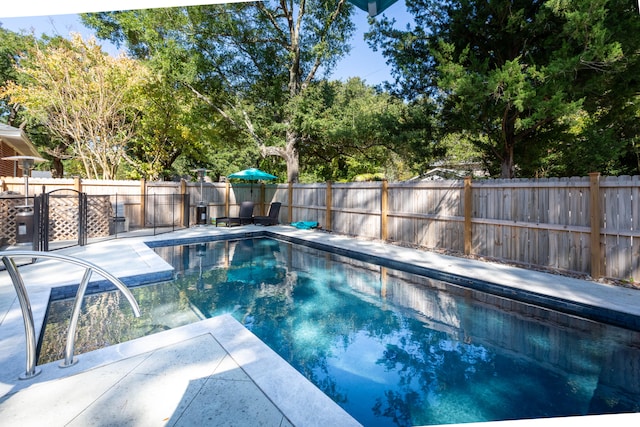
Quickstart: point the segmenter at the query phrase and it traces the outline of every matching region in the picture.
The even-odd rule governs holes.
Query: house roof
[[[20,155],[39,157],[41,157],[36,148],[22,129],[17,128],[4,124],[0,124],[0,141],[1,141],[11,147]]]

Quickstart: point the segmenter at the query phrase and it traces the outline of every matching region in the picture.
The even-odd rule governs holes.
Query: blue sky
[[[356,8],[353,18],[357,28],[351,42],[352,46],[351,55],[340,62],[331,77],[333,79],[345,80],[351,77],[360,77],[369,84],[374,85],[390,79],[389,68],[380,52],[373,52],[363,39],[363,35],[368,30],[367,13]],[[34,31],[36,35],[46,34],[68,36],[70,32],[78,32],[86,38],[94,33],[82,25],[78,15],[56,15],[54,16],[42,16],[19,18],[0,18],[0,22],[3,28],[16,32],[24,30],[28,33]],[[397,22],[396,26],[402,28],[411,20],[403,0],[399,1],[391,6],[381,14],[391,18],[395,18]],[[103,49],[111,54],[117,53],[114,46],[103,43]]]

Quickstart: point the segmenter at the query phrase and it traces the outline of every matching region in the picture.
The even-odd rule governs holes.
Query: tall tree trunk
[[[287,182],[297,183],[299,178],[299,154],[297,144],[298,135],[294,132],[290,130],[287,130],[286,135],[286,144],[284,147],[274,146],[259,145],[260,153],[263,157],[272,156],[276,156],[285,160],[287,167]]]
[[[502,125],[502,138],[504,142],[503,151],[501,162],[501,178],[510,179],[515,177],[514,164],[514,146],[516,141],[515,138],[515,122],[517,118],[517,111],[508,103],[503,114]]]
[[[64,165],[61,158],[59,157],[53,157],[52,160],[52,166],[51,170],[53,178],[63,178],[64,176]]]
[[[514,150],[513,145],[506,143],[501,164],[501,178],[510,179],[515,177],[514,164]]]
[[[287,129],[286,136],[286,155],[285,157],[287,165],[287,182],[297,183],[299,178],[299,154],[297,145],[298,137],[297,133]]]

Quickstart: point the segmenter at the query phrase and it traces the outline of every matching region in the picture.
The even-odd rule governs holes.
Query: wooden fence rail
[[[606,277],[634,281],[640,281],[640,176],[603,177],[595,173],[587,177],[544,179],[484,180],[460,180],[392,183],[388,182],[291,184],[208,183],[124,181],[61,180],[31,178],[30,192],[49,191],[63,187],[79,189],[89,194],[188,194],[190,202],[189,223],[195,224],[195,207],[201,200],[207,204],[209,218],[236,214],[241,201],[252,200],[256,203],[254,214],[265,214],[271,202],[281,202],[280,221],[286,223],[297,221],[316,221],[325,229],[342,234],[455,252],[571,272],[587,274],[594,278]],[[23,178],[2,178],[2,190],[23,191]]]

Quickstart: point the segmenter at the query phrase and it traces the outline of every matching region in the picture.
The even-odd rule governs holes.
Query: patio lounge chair
[[[216,227],[224,223],[228,227],[234,225],[238,225],[253,224],[253,215],[254,203],[251,201],[246,201],[241,203],[238,217],[221,217],[216,219]]]
[[[278,220],[281,203],[279,202],[275,202],[271,204],[271,205],[267,216],[254,216],[254,223],[256,224],[268,226],[269,225],[276,225],[280,222]]]

